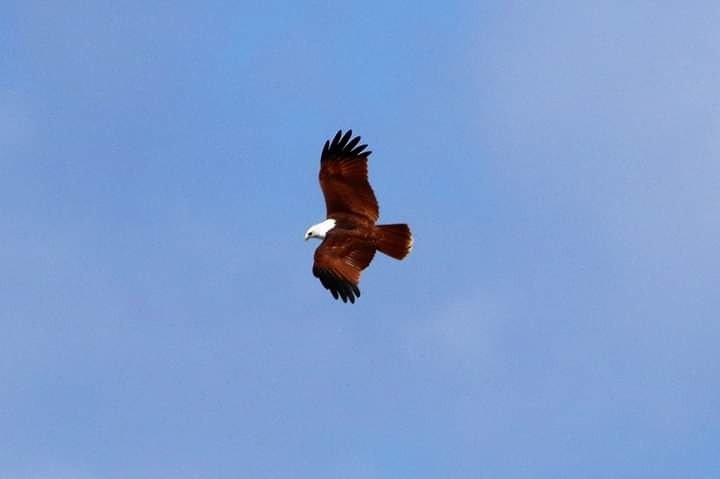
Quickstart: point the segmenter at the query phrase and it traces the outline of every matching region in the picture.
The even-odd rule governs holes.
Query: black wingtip
[[[359,137],[361,136],[357,136],[351,140],[346,146],[346,149],[352,151],[355,146],[357,145],[361,138]]]
[[[338,146],[343,150],[344,150],[350,139],[352,134],[352,130],[350,128],[341,139],[339,144]]]
[[[322,153],[322,160],[331,160],[343,157],[357,157],[361,158],[369,156],[370,152],[363,152],[368,145],[364,144],[357,146],[361,139],[360,135],[353,138],[352,128],[345,131],[339,129],[331,140],[326,141]]]
[[[331,143],[331,147],[332,147],[336,146],[341,137],[342,133],[342,130],[338,130]]]
[[[318,278],[325,289],[329,290],[335,300],[341,299],[345,304],[349,300],[351,304],[355,304],[355,299],[360,296],[360,290],[356,285],[339,277],[331,271],[313,267],[313,275]]]
[[[351,154],[356,156],[360,154],[367,146],[367,144],[362,144],[358,146],[351,151]],[[356,137],[356,140],[359,140],[360,138],[361,137]]]

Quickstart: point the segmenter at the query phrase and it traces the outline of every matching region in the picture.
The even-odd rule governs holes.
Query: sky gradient
[[[269,0],[262,2],[5,2],[0,28],[0,477],[7,478],[530,478],[720,478],[720,6],[717,2],[297,2]],[[302,241],[306,227],[325,219],[317,172],[322,144],[339,129],[351,128],[371,146],[370,175],[385,222],[408,222],[416,236],[413,254],[401,263],[379,255],[362,277],[362,296],[354,306],[336,302],[310,273],[315,243]]]

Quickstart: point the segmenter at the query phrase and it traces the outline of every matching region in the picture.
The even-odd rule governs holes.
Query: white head
[[[307,230],[305,236],[305,240],[308,240],[310,238],[325,239],[327,232],[334,228],[336,223],[335,219],[328,219],[320,223],[312,226]]]

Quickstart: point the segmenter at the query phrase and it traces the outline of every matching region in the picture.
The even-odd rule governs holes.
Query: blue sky
[[[267,2],[8,2],[0,19],[0,305],[0,476],[11,478],[297,477],[302,478],[557,478],[718,477],[720,470],[720,133],[720,8],[716,2]],[[335,302],[310,273],[314,246],[302,240],[307,226],[323,219],[324,207],[316,177],[321,145],[339,128],[353,128],[372,148],[370,173],[385,222],[410,222],[416,238],[414,253],[403,263],[379,256],[362,278],[363,297],[353,306]]]

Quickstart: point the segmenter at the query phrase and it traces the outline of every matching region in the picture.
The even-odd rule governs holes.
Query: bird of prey
[[[413,239],[408,224],[396,224],[378,225],[379,209],[375,195],[368,181],[367,164],[371,151],[366,151],[367,144],[358,145],[361,137],[352,138],[352,129],[343,134],[340,129],[331,141],[326,141],[321,155],[319,181],[325,198],[327,219],[309,228],[304,239],[316,238],[322,240],[314,254],[313,274],[332,295],[336,299],[353,302],[360,296],[359,283],[361,273],[371,262],[377,250],[399,261],[409,254],[413,246]]]

